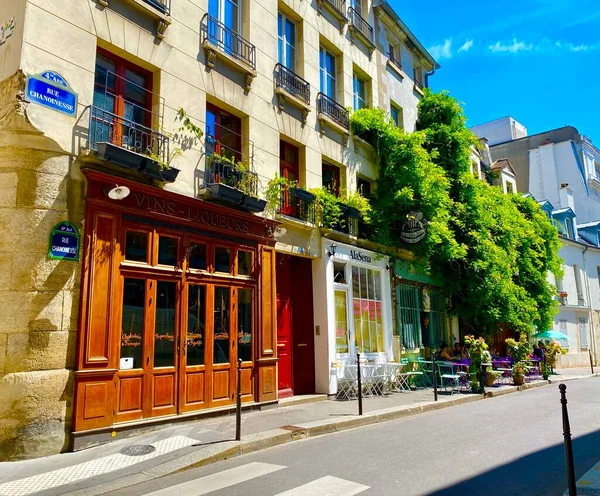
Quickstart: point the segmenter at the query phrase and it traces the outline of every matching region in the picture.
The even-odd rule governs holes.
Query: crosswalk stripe
[[[252,462],[247,464],[193,480],[147,494],[146,496],[180,496],[184,495],[195,496],[201,496],[211,492],[223,489],[265,475],[287,468],[285,466],[256,462]]]
[[[326,476],[293,489],[278,494],[275,496],[313,496],[318,494],[320,496],[351,496],[356,495],[370,488],[371,487],[343,479],[331,476]]]

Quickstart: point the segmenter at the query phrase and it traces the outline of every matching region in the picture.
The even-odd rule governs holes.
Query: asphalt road
[[[557,384],[431,412],[412,417],[293,443],[162,478],[111,494],[115,495],[196,496],[207,494],[214,496],[268,496],[284,494],[288,496],[413,495],[498,495],[562,495],[566,488],[560,397]],[[567,394],[573,441],[577,479],[600,460],[600,379],[592,378],[567,382]]]

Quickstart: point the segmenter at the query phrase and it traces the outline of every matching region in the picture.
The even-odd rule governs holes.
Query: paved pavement
[[[466,395],[440,396],[440,401],[434,405],[432,390],[419,391],[365,399],[363,417],[357,417],[357,401],[319,401],[263,411],[244,412],[241,443],[233,441],[235,429],[235,416],[230,416],[201,420],[141,435],[120,439],[112,443],[74,453],[67,453],[34,460],[0,463],[0,495],[37,494],[79,494],[90,496],[163,476],[193,465],[199,465],[303,438],[388,420],[460,403],[482,399],[480,395]],[[564,380],[590,376],[587,369],[570,369],[561,372],[555,379]],[[493,388],[494,395],[516,391],[515,387]]]
[[[177,496],[181,495],[242,496],[256,495],[317,496],[383,495],[484,496],[497,494],[516,496],[562,496],[566,487],[560,397],[557,385],[551,385],[522,393],[474,402],[353,430],[295,442],[157,479],[113,492],[110,496]],[[568,382],[567,390],[577,476],[585,474],[600,459],[600,381],[595,379]],[[584,479],[579,486],[579,495],[596,494],[584,492]]]

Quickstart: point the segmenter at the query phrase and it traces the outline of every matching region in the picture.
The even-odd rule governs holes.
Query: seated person
[[[454,345],[453,356],[460,359],[461,358],[463,358],[463,350],[461,344],[462,343],[457,342],[456,341]]]
[[[533,356],[536,357],[543,359],[544,357],[544,350],[539,347],[537,346],[539,345],[534,344],[533,347]]]
[[[456,360],[456,358],[451,356],[449,352],[447,344],[442,342],[440,345],[440,350],[438,354],[438,359],[440,360],[447,361],[451,361]]]

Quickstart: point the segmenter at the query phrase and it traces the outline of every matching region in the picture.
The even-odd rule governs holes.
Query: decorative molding
[[[225,51],[211,43],[207,38],[203,42],[203,46],[206,56],[206,65],[212,69],[215,67],[215,62],[218,57],[220,59],[231,67],[245,74],[244,90],[250,91],[252,83],[257,74],[256,70],[250,66],[227,53]]]
[[[276,96],[278,101],[278,107],[280,111],[284,110],[286,101],[301,109],[302,113],[302,123],[306,124],[308,115],[311,110],[311,106],[301,99],[290,93],[280,86],[277,86],[275,89]]]

